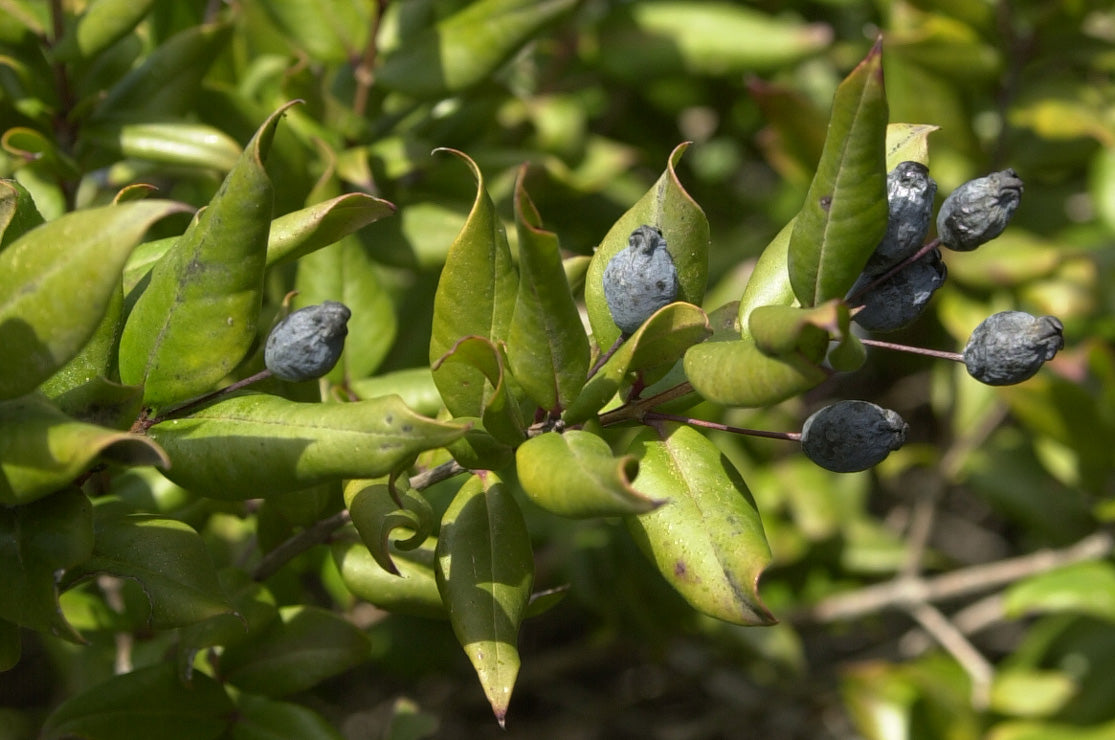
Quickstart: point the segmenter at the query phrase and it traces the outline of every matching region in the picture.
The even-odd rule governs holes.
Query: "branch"
[[[347,509],[318,521],[309,527],[293,535],[265,555],[255,569],[252,575],[253,580],[260,581],[266,580],[288,562],[314,546],[328,542],[335,531],[350,521],[350,516]],[[454,459],[436,467],[418,474],[410,478],[409,483],[410,487],[420,490],[465,471]]]
[[[349,512],[345,509],[327,518],[319,521],[289,538],[274,549],[267,553],[253,572],[252,577],[254,581],[264,581],[279,570],[283,565],[314,546],[329,541],[335,531],[350,520]]]
[[[930,578],[916,577],[901,577],[845,594],[840,594],[827,598],[791,617],[792,621],[817,622],[823,623],[866,616],[890,608],[908,608],[914,605],[941,601],[961,597],[1004,586],[1029,576],[1050,571],[1074,563],[1103,558],[1115,550],[1115,539],[1109,532],[1097,532],[1066,548],[1043,550],[1027,555],[983,565],[972,566]]]

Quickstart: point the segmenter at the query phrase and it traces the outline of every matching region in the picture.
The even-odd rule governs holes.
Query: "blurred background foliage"
[[[954,350],[985,315],[1008,307],[1062,318],[1068,347],[1043,373],[1024,385],[996,389],[971,382],[959,365],[873,351],[866,368],[771,409],[693,411],[737,426],[791,430],[824,399],[864,398],[894,409],[911,422],[911,441],[873,472],[839,476],[819,470],[784,442],[714,434],[713,439],[741,470],[759,505],[775,559],[760,590],[781,624],[770,628],[739,628],[694,614],[646,563],[611,521],[564,522],[528,507],[540,588],[572,585],[564,602],[523,626],[523,666],[506,731],[500,731],[446,623],[381,613],[345,590],[325,547],[307,553],[267,583],[278,603],[343,610],[370,637],[372,659],[293,697],[329,723],[307,737],[582,738],[1115,738],[1115,575],[1108,529],[1115,514],[1115,305],[1115,11],[1107,0],[812,0],[751,2],[640,0],[368,0],[153,2],[0,0],[0,175],[20,180],[46,218],[105,201],[135,181],[158,185],[162,196],[204,204],[261,120],[288,100],[301,99],[279,128],[268,168],[276,187],[276,217],[344,191],[371,192],[399,209],[345,243],[356,263],[344,290],[377,307],[365,332],[381,346],[369,376],[425,366],[437,271],[476,194],[469,172],[433,148],[456,147],[475,159],[507,220],[515,171],[529,161],[527,189],[568,255],[588,255],[615,220],[654,182],[678,142],[694,142],[678,165],[679,178],[709,216],[712,238],[708,310],[738,297],[755,256],[801,205],[823,143],[832,91],[881,34],[891,121],[933,124],[929,160],[940,198],[971,177],[1010,166],[1026,181],[1022,205],[1005,235],[977,252],[946,255],[950,279],[925,317],[893,340]],[[0,677],[0,739],[30,737],[51,707],[111,676],[122,632],[132,633],[131,663],[157,665],[177,635],[152,632],[76,592],[63,607],[92,645],[79,649],[46,636],[25,641],[23,658]],[[276,542],[323,511],[293,496],[255,512],[184,498],[133,473],[150,509],[181,518],[202,531],[219,565],[232,565],[246,541]],[[271,299],[314,283],[310,259],[271,270]],[[427,491],[435,505],[446,506],[453,489]]]

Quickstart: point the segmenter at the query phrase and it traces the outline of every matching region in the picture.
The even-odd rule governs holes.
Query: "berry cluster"
[[[908,326],[923,313],[935,291],[945,283],[947,272],[939,247],[968,252],[1002,234],[1021,200],[1023,182],[1011,168],[966,182],[945,198],[936,218],[937,238],[927,242],[937,185],[923,164],[907,160],[897,165],[887,176],[888,224],[884,235],[845,299],[854,310],[853,319],[864,330],[887,333]],[[989,385],[1015,384],[1031,377],[1064,346],[1062,322],[1051,316],[1036,317],[1016,310],[991,315],[974,330],[962,354],[924,350],[864,338],[866,344],[926,354],[963,362],[972,377]],[[800,439],[803,453],[821,467],[837,472],[862,471],[878,464],[904,443],[908,426],[897,413],[864,401],[841,401],[820,409],[806,420],[800,434],[785,434],[787,439]],[[676,298],[678,286],[676,269],[660,230],[644,224],[631,233],[628,247],[610,260],[603,274],[604,294],[614,322],[628,337],[653,313]]]

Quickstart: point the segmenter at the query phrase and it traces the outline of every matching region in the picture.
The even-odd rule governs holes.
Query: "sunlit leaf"
[[[0,343],[8,360],[0,380],[0,398],[10,398],[32,390],[78,353],[97,328],[115,292],[119,290],[120,271],[129,253],[153,222],[186,208],[183,204],[162,200],[149,200],[73,212],[30,230],[0,252],[0,273],[6,277],[0,284]]]
[[[881,43],[877,45],[841,84],[836,92],[824,150],[804,205],[795,222],[788,247],[790,281],[795,294],[804,306],[812,306],[832,298],[843,298],[862,270],[869,256],[885,232],[887,219],[885,140],[888,112],[883,84]]]
[[[345,404],[297,403],[268,394],[251,394],[222,400],[184,418],[165,421],[151,427],[148,434],[166,450],[172,464],[166,475],[184,488],[216,498],[244,499],[303,488],[320,482],[350,478],[373,478],[390,473],[422,451],[448,444],[462,435],[466,427],[423,417],[408,409],[396,395]]]
[[[448,610],[453,630],[473,665],[498,721],[503,724],[520,664],[517,642],[519,626],[529,599],[533,578],[533,559],[526,525],[514,499],[494,473],[471,477],[458,492],[444,515],[437,546],[436,574],[438,586]]]

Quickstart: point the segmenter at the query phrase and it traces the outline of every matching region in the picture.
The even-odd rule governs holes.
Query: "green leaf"
[[[993,710],[1003,715],[1023,717],[1037,717],[1050,716],[1062,710],[1078,689],[1078,683],[1066,672],[1047,670],[1015,669],[997,671],[991,688],[990,705]]]
[[[834,299],[811,308],[774,305],[755,308],[749,318],[750,333],[760,350],[768,355],[781,356],[798,354],[808,361],[819,364],[828,350],[830,361],[835,369],[846,371],[858,369],[867,356],[862,344],[852,332],[850,326],[850,310],[842,300]],[[830,351],[830,340],[837,342]]]
[[[559,515],[576,518],[623,515],[647,512],[665,502],[651,499],[630,485],[638,472],[638,464],[632,456],[615,457],[607,443],[595,434],[574,429],[562,433],[548,432],[532,438],[516,450],[516,468],[520,485],[529,498],[542,508]]]
[[[346,482],[344,493],[344,499],[353,523],[376,562],[387,572],[398,575],[398,571],[392,561],[390,550],[393,539],[399,549],[408,550],[417,548],[431,535],[437,522],[430,505],[419,492],[408,489],[397,493],[400,503],[392,493],[389,482],[357,479]],[[396,534],[396,530],[403,530],[403,537]]]
[[[0,253],[0,273],[6,277],[0,284],[0,344],[9,360],[0,379],[0,398],[11,398],[31,391],[78,353],[95,331],[119,286],[120,272],[129,253],[152,223],[172,213],[185,211],[184,204],[162,200],[148,200],[73,212],[28,231]]]
[[[372,478],[391,473],[422,451],[444,446],[464,434],[466,426],[426,418],[411,411],[396,395],[346,404],[298,403],[267,394],[248,394],[219,401],[185,418],[169,420],[152,426],[147,433],[165,449],[172,463],[166,477],[198,494],[225,499],[245,499],[304,488],[318,483],[346,478]]]
[[[453,630],[472,664],[499,723],[503,725],[520,664],[517,642],[518,630],[530,595],[533,578],[533,560],[527,528],[515,500],[493,473],[471,477],[458,492],[444,515],[437,547],[436,571],[438,586],[448,610]]]
[[[689,144],[684,142],[674,149],[660,178],[609,230],[592,257],[585,283],[585,302],[595,341],[602,350],[610,347],[620,335],[620,330],[612,320],[603,291],[603,273],[609,261],[619,252],[627,247],[630,234],[641,225],[651,225],[660,229],[667,242],[667,248],[677,270],[679,289],[676,299],[699,306],[702,302],[708,277],[708,254],[710,239],[708,222],[703,211],[681,185],[674,168]]]
[[[201,82],[209,68],[231,38],[233,27],[228,22],[190,27],[162,42],[137,66],[112,87],[100,102],[93,116],[93,123],[114,119],[134,123],[140,119],[164,121],[170,119],[184,118],[196,111],[196,101]]]
[[[615,25],[615,30],[607,35],[601,45],[602,62],[608,70],[633,80],[643,81],[678,72],[702,75],[738,75],[744,72],[782,68],[823,49],[832,41],[832,28],[825,24],[806,24],[792,18],[771,16],[758,10],[723,2],[705,2],[697,0],[651,1],[628,4]]]
[[[79,643],[84,641],[62,615],[59,605],[55,572],[82,563],[92,554],[94,545],[92,507],[86,496],[78,491],[70,489],[27,505],[10,508],[0,507],[0,619]]]
[[[107,519],[96,523],[94,554],[66,577],[71,582],[100,573],[106,573],[138,582],[147,597],[150,608],[149,623],[152,628],[164,629],[193,624],[217,615],[232,613],[232,608],[221,587],[206,544],[193,528],[180,521],[138,515],[115,519]]]
[[[887,222],[885,139],[888,112],[883,83],[881,44],[877,44],[868,55],[837,88],[823,154],[804,204],[797,217],[789,242],[789,274],[794,293],[803,305],[812,306],[833,298],[843,298],[860,273],[868,258],[884,234]]]
[[[664,307],[654,314],[614,352],[604,365],[587,382],[581,393],[563,416],[566,423],[575,424],[585,421],[602,408],[617,392],[631,371],[642,369],[669,367],[697,342],[701,341],[711,333],[707,315],[697,307],[686,303],[673,303]]]
[[[393,545],[390,552],[392,561],[398,572],[393,574],[384,569],[375,559],[364,544],[355,542],[338,542],[333,545],[332,554],[345,586],[352,594],[388,612],[440,619],[447,618],[447,611],[438,588],[435,573],[435,538],[429,538],[418,549],[402,551]]]
[[[433,365],[436,381],[438,370],[447,365],[463,364],[482,373],[492,389],[491,394],[485,399],[482,415],[484,429],[502,443],[514,446],[524,439],[524,423],[518,406],[509,389],[505,369],[506,362],[504,351],[484,337],[464,337],[452,347],[446,355]]]
[[[442,149],[464,160],[476,180],[476,200],[465,224],[449,249],[434,297],[434,323],[429,342],[429,360],[432,364],[447,354],[459,340],[468,337],[482,337],[494,342],[505,338],[510,327],[518,281],[503,225],[484,186],[484,176],[470,157],[453,149]],[[484,373],[466,363],[442,363],[434,373],[434,380],[449,412],[456,416],[483,416],[487,398],[493,391],[485,385]]]
[[[343,618],[319,608],[307,606],[291,606],[280,609],[280,617],[250,639],[227,648],[220,660],[221,677],[241,690],[273,697],[284,696],[306,690],[325,680],[359,665],[369,658],[370,645],[366,636],[361,630]]]
[[[395,205],[361,193],[348,193],[273,219],[269,228],[266,262],[268,268],[292,262],[339,241],[345,236],[372,222],[394,213]],[[124,269],[124,290],[129,293],[143,279],[175,244],[178,236],[140,244],[131,254]]]
[[[763,306],[790,306],[798,303],[790,283],[788,264],[788,252],[790,239],[797,217],[788,222],[764,249],[760,255],[746,285],[738,307],[738,331],[742,339],[751,338],[750,325],[750,314],[756,309]]]
[[[816,386],[828,377],[828,373],[816,362],[801,353],[774,356],[763,353],[752,338],[739,340],[709,341],[691,347],[685,354],[684,367],[686,376],[697,392],[707,400],[732,406],[751,407],[767,406],[790,398]]]
[[[151,279],[126,321],[120,345],[120,377],[126,385],[144,385],[146,402],[158,407],[208,390],[239,364],[257,337],[256,324],[260,310],[268,230],[270,225],[273,187],[263,165],[280,118],[291,102],[278,109],[264,122],[208,206],[152,271]]]
[[[564,271],[557,236],[541,229],[541,217],[526,191],[524,183],[526,167],[520,170],[515,189],[515,208],[519,247],[519,290],[509,331],[507,351],[510,368],[519,385],[544,410],[567,407],[584,385],[590,361],[590,346]]]
[[[428,359],[433,364],[449,352],[463,337],[476,336],[495,342],[506,338],[514,307],[518,280],[503,227],[484,185],[483,177],[477,165],[466,154],[453,150],[444,150],[463,160],[470,168],[477,184],[476,198],[468,219],[451,246],[441,273],[434,300],[434,314]],[[450,412],[455,416],[482,416],[491,387],[485,385],[484,373],[472,366],[460,363],[443,363],[434,373],[434,380]]]
[[[668,500],[666,504],[649,513],[624,518],[634,539],[670,584],[695,608],[704,613],[735,624],[764,625],[776,621],[758,597],[758,579],[771,560],[771,553],[751,494],[737,471],[711,441],[690,426],[663,423],[661,439],[655,430],[642,431],[631,447],[640,464],[638,483],[645,494]]]
[[[397,41],[393,47],[388,48],[375,75],[377,84],[413,97],[435,99],[461,91],[487,79],[518,50],[548,25],[572,9],[578,0],[478,0],[430,26]]]
[[[66,700],[47,717],[40,737],[44,740],[59,740],[76,737],[122,740],[150,740],[153,736],[171,740],[216,740],[223,737],[235,708],[222,686],[204,673],[195,671],[187,684],[180,681],[173,664],[165,662],[113,677]]]
[[[373,262],[371,252],[355,236],[348,234],[333,244],[300,258],[294,287],[298,292],[294,302],[295,309],[317,304],[327,300],[341,301],[353,313],[347,325],[348,331],[342,356],[327,377],[334,382],[343,382],[348,379],[365,377],[373,373],[393,346],[398,331],[394,304],[380,277],[380,268]]]
[[[157,465],[166,467],[170,462],[157,444],[140,436],[74,420],[41,397],[31,395],[0,403],[0,505],[15,505],[28,503],[70,484],[97,460],[107,460],[134,465]]]
[[[304,53],[314,60],[336,65],[340,65],[360,56],[367,43],[368,30],[375,27],[372,16],[373,6],[341,0],[312,0],[293,3],[287,2],[264,2],[259,4],[284,35],[288,37],[300,53]]]
[[[271,224],[267,253],[267,263],[268,267],[293,261],[336,242],[373,222],[394,214],[397,208],[390,202],[361,193],[345,193],[275,219]]]
[[[147,14],[156,0],[94,0],[84,11],[51,50],[51,56],[55,62],[68,63],[91,59],[129,33]]]
[[[928,138],[929,134],[939,130],[939,126],[924,124],[894,123],[888,125],[886,131],[886,167],[888,172],[892,170],[903,161],[914,161],[929,167]]]
[[[294,703],[275,701],[267,698],[241,693],[236,700],[236,713],[229,736],[230,740],[342,740],[342,735],[320,715],[305,707]]]
[[[1090,561],[1070,565],[1027,578],[1012,585],[1006,592],[1003,610],[1008,617],[1019,618],[1034,613],[1063,612],[1083,613],[1110,621],[1115,621],[1115,564],[1105,561]]]
[[[38,211],[28,189],[14,179],[0,179],[0,251],[29,231],[43,223],[44,219]]]
[[[189,121],[154,121],[156,122],[125,123],[107,122],[99,124],[92,124],[83,130],[84,143],[108,150],[118,157],[180,167],[201,167],[226,172],[234,167],[242,152],[240,145],[228,135],[214,127]]]

